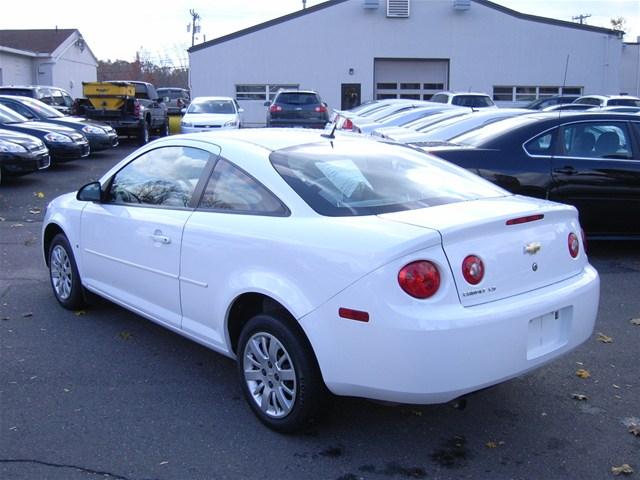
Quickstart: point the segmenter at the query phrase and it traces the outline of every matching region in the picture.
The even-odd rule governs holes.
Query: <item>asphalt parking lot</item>
[[[133,480],[168,479],[416,479],[615,479],[612,469],[629,463],[632,479],[640,475],[640,439],[629,427],[640,422],[640,327],[632,321],[640,317],[640,242],[590,242],[590,259],[601,275],[601,303],[594,336],[575,351],[538,371],[470,396],[463,410],[447,405],[423,406],[389,406],[351,398],[332,398],[324,417],[302,434],[285,436],[269,431],[257,421],[242,397],[233,362],[106,301],[96,300],[87,310],[72,312],[61,309],[53,296],[42,258],[39,234],[46,204],[54,197],[100,177],[110,166],[136,148],[125,141],[119,148],[2,183],[0,195],[0,479],[80,479],[107,478]]]

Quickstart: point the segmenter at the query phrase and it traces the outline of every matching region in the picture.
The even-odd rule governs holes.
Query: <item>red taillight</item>
[[[438,291],[440,284],[440,275],[436,266],[432,262],[422,260],[408,264],[401,269],[398,275],[398,282],[401,288],[408,294],[416,298],[423,299],[431,297]]]
[[[344,123],[343,123],[341,128],[344,130],[351,130],[353,127],[353,122],[349,119],[345,119]]]
[[[569,252],[572,258],[576,258],[578,256],[579,252],[579,241],[577,235],[574,233],[570,233],[568,237],[568,244]]]
[[[327,108],[326,107],[321,105],[322,106],[316,106],[315,109],[316,112],[323,112],[321,113],[327,112]]]
[[[481,259],[474,255],[469,255],[463,260],[462,267],[462,272],[465,279],[468,283],[472,285],[476,285],[480,283],[484,276],[484,265]]]
[[[537,214],[539,215],[534,215],[522,217],[511,219],[506,222],[506,225],[515,225],[520,224],[527,223],[543,219],[545,215],[541,214]]]
[[[134,103],[134,117],[138,118],[142,118],[141,105],[137,100]]]
[[[274,104],[270,106],[270,112],[278,112],[282,111],[282,107],[280,105]]]

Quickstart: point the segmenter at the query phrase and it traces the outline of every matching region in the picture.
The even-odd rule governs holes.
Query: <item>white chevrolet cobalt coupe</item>
[[[150,143],[128,156],[97,181],[50,202],[43,227],[43,248],[54,294],[63,308],[79,309],[88,290],[236,360],[246,400],[260,420],[278,432],[299,429],[314,415],[327,389],[334,394],[413,404],[439,403],[515,377],[561,356],[587,340],[593,331],[599,299],[599,276],[587,259],[576,210],[570,206],[513,195],[460,168],[409,147],[306,130],[253,129],[173,136]]]

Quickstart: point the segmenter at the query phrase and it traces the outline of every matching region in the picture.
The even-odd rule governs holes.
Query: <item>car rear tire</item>
[[[138,142],[140,145],[144,145],[148,143],[150,138],[150,129],[149,125],[146,121],[139,127],[138,138]]]
[[[160,135],[161,137],[165,137],[170,135],[170,131],[169,120],[167,119],[163,125],[160,130]]]
[[[59,233],[52,240],[48,253],[49,275],[54,294],[59,303],[65,308],[71,310],[77,310],[86,306],[84,292],[73,253],[67,238],[64,234]]]
[[[284,433],[294,432],[306,426],[314,417],[321,405],[325,395],[325,387],[314,355],[306,339],[301,332],[297,332],[278,317],[264,314],[259,314],[251,319],[244,327],[239,337],[237,366],[243,392],[251,408],[260,421],[273,430]]]

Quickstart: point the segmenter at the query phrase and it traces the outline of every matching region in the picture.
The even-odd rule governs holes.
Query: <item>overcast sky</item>
[[[302,7],[302,0],[191,0],[187,2],[181,0],[162,2],[142,0],[110,0],[106,2],[98,2],[71,0],[29,0],[24,4],[4,0],[0,17],[0,29],[75,28],[79,29],[95,55],[101,60],[134,60],[136,51],[143,50],[155,63],[187,64],[187,55],[185,49],[191,45],[191,34],[186,31],[191,18],[188,10],[193,9],[201,16],[201,33],[198,40],[211,39],[296,11]],[[625,41],[635,41],[640,34],[640,0],[494,0],[498,3],[521,12],[569,21],[573,16],[590,14],[586,24],[611,28],[610,19],[614,17],[625,17],[627,33]],[[323,0],[307,0],[307,6],[317,5]],[[417,1],[453,1],[449,0],[412,0]]]

